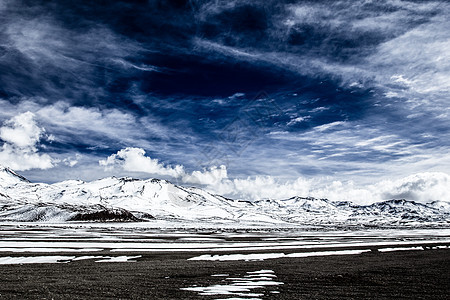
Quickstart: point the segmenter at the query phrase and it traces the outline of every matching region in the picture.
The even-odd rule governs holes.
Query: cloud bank
[[[134,148],[126,148],[104,160],[100,160],[99,164],[108,169],[114,168],[143,173],[155,176],[169,176],[172,181],[181,184],[192,184],[204,187],[211,192],[226,196],[231,198],[251,201],[263,199],[284,199],[296,196],[307,197],[324,198],[336,201],[350,201],[360,204],[365,204],[392,199],[404,199],[422,202],[428,202],[437,200],[450,201],[450,175],[442,172],[431,172],[421,173],[394,180],[386,180],[368,185],[359,186],[351,181],[344,181],[332,180],[328,177],[310,179],[299,177],[294,180],[280,180],[272,176],[257,176],[241,179],[228,177],[226,166],[214,167],[200,171],[186,172],[182,165],[168,166],[155,159],[146,156],[144,149]]]

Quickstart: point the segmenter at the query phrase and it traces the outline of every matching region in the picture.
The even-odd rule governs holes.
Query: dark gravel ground
[[[191,261],[186,259],[201,254],[183,253],[161,253],[143,254],[135,263],[96,263],[92,260],[77,261],[64,264],[44,264],[0,265],[0,299],[227,299],[233,296],[201,296],[197,292],[180,290],[194,285],[205,286],[224,283],[224,277],[212,277],[213,274],[228,274],[232,277],[243,276],[248,272],[266,269],[273,270],[277,276],[276,280],[285,284],[252,290],[252,292],[264,294],[263,299],[449,299],[450,291],[450,250],[409,251],[391,252],[387,253],[371,252],[358,255],[271,259],[263,261],[239,261],[223,262]],[[65,253],[38,254],[38,255],[72,255]],[[15,256],[28,256],[30,255],[16,252]],[[120,255],[137,255],[137,253],[120,253]],[[11,256],[11,253],[0,253],[0,256]],[[77,252],[76,256],[84,255]],[[279,294],[271,293],[278,290]],[[100,255],[91,253],[85,255]],[[108,256],[112,253],[102,253]]]

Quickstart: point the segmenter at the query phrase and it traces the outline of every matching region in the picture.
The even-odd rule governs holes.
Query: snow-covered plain
[[[104,223],[46,224],[22,223],[20,224],[1,224],[0,229],[0,252],[33,253],[58,252],[71,253],[93,253],[103,251],[107,251],[111,253],[131,253],[174,252],[197,253],[205,255],[221,252],[232,254],[238,254],[243,251],[249,252],[254,251],[270,253],[284,251],[294,252],[341,251],[350,248],[364,249],[406,247],[444,247],[450,245],[450,229],[409,229],[405,230],[385,229],[337,230],[330,231],[316,230],[306,230],[295,228],[245,228],[189,228],[149,228],[147,223]]]

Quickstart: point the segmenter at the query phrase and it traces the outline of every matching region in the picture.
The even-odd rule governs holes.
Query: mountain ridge
[[[199,220],[214,222],[218,220],[240,222],[258,222],[278,224],[282,223],[308,225],[362,225],[366,226],[409,225],[420,226],[431,225],[450,226],[450,203],[443,201],[433,201],[425,204],[403,199],[395,199],[378,202],[367,205],[359,205],[349,201],[335,201],[297,196],[286,199],[270,199],[250,201],[236,200],[213,194],[199,188],[178,186],[168,181],[154,178],[142,180],[129,177],[108,177],[89,182],[78,180],[68,180],[52,184],[32,183],[24,177],[10,169],[0,166],[0,221],[38,221],[55,222],[78,221],[132,221],[160,219]]]

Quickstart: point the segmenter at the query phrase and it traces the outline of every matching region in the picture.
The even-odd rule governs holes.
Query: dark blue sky
[[[448,171],[450,164],[449,148],[450,34],[450,5],[445,1],[68,1],[7,1],[0,2],[0,143],[0,163],[17,169],[32,180],[50,182],[71,178],[90,180],[108,175],[168,178],[179,183],[205,186],[214,191],[238,197],[265,197],[266,193],[252,195],[247,189],[259,189],[258,180],[299,193],[311,193],[295,185],[297,181],[329,186],[338,181],[364,186],[383,180],[395,180],[418,173]],[[247,187],[236,193],[238,182]],[[223,164],[226,169],[209,169]]]

